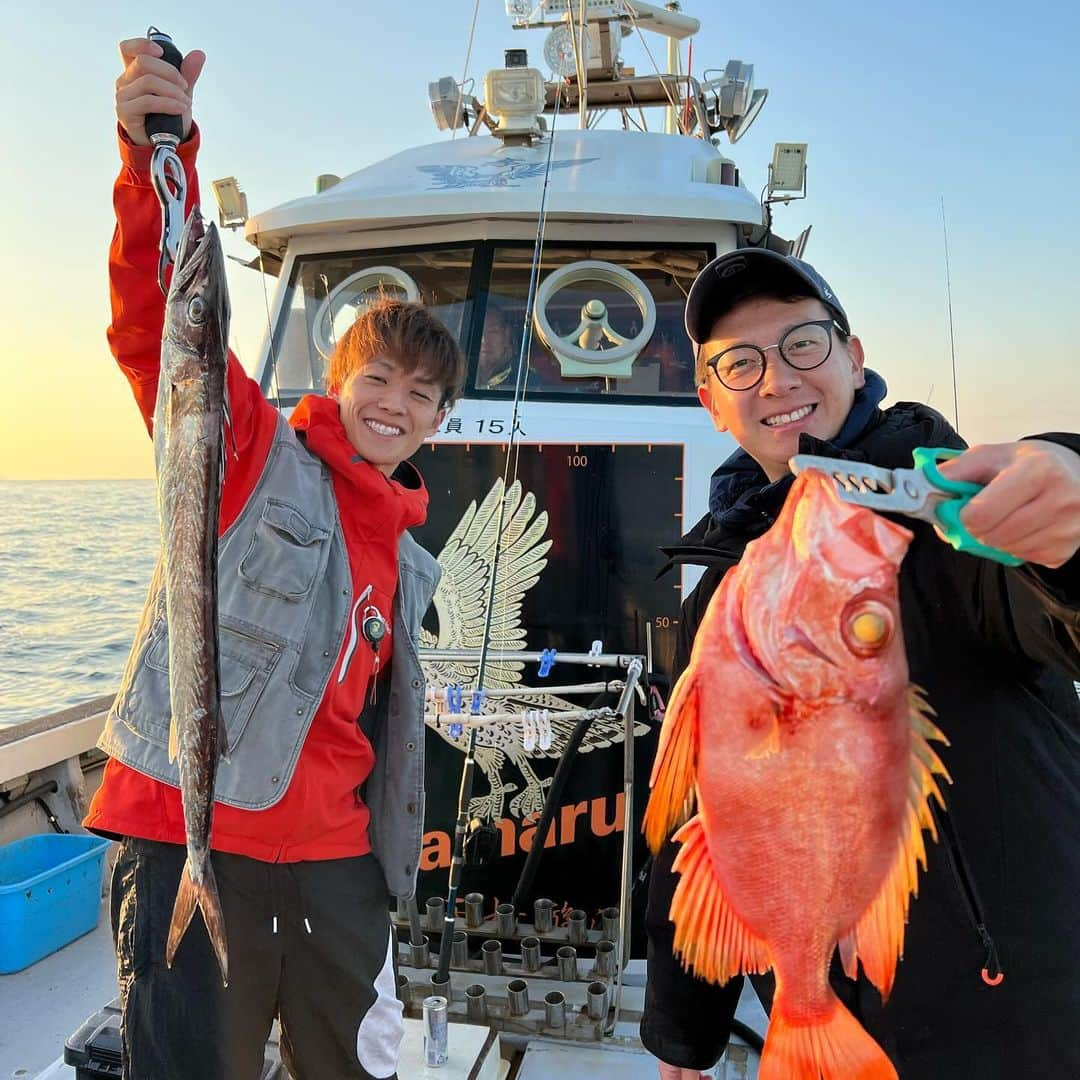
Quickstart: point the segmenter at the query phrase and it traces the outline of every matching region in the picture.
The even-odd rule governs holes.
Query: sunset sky
[[[806,255],[829,279],[895,399],[920,398],[953,415],[941,203],[946,203],[962,430],[971,441],[1000,440],[1043,430],[1080,428],[1080,295],[1075,276],[1080,168],[1080,81],[1075,73],[1080,17],[1074,4],[916,0],[901,6],[838,0],[732,5],[686,0],[682,10],[703,20],[694,44],[694,73],[738,58],[755,65],[756,82],[771,94],[750,134],[728,152],[755,195],[763,187],[774,141],[808,141],[808,199],[776,211],[776,231],[789,237],[814,224]],[[406,147],[446,139],[430,119],[426,83],[448,73],[461,78],[473,0],[350,1],[313,4],[191,1],[174,6],[59,1],[46,5],[6,4],[0,64],[6,83],[0,127],[5,163],[0,179],[4,245],[0,265],[0,372],[0,479],[150,477],[151,448],[125,384],[108,354],[106,256],[112,229],[110,190],[116,171],[113,101],[120,38],[142,34],[153,19],[185,50],[200,47],[210,58],[194,99],[205,142],[200,165],[207,203],[211,178],[236,175],[255,213],[314,190],[316,174],[351,172]],[[507,47],[525,47],[543,71],[543,31],[514,32],[500,0],[482,0],[469,73],[479,81]],[[249,367],[255,363],[267,326],[258,274],[229,262],[234,347]],[[627,39],[623,56],[641,72],[652,68],[637,39]],[[226,236],[227,253],[248,258],[255,252],[236,234]],[[648,37],[655,58],[663,59],[664,39]]]

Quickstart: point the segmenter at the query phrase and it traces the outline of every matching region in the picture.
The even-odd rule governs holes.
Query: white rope
[[[638,36],[652,64],[661,86],[670,104],[680,134],[685,135],[687,132],[683,124],[679,107],[676,103],[667,84],[665,73],[661,73],[660,69],[647,43],[646,39],[639,26],[634,12],[630,5],[624,1],[624,8],[631,21]]]

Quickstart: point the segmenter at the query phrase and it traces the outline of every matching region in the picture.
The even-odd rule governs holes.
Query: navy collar
[[[759,464],[744,450],[740,448],[718,467],[711,479],[709,509],[716,524],[737,526],[748,509],[747,500],[776,485],[789,485],[791,479],[790,474],[770,482]],[[828,441],[828,445],[840,449],[847,449],[855,442],[876,414],[879,405],[888,392],[883,378],[871,369],[865,369],[865,385],[856,390],[851,408],[840,431],[834,439]]]

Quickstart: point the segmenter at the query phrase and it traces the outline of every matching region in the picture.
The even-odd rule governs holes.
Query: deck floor
[[[117,996],[116,967],[107,906],[103,903],[98,924],[95,930],[22,971],[0,978],[0,1077],[28,1078],[35,1077],[63,1054],[64,1041],[94,1012]]]
[[[60,1066],[65,1040],[94,1012],[117,996],[115,964],[107,906],[103,903],[97,929],[21,972],[0,977],[0,1080],[70,1080],[74,1070]],[[562,1076],[593,1076],[598,1063],[626,1066],[626,1062],[586,1047],[578,1048],[586,1061],[574,1061],[580,1072],[559,1057],[576,1056],[568,1046],[564,1054],[558,1047],[540,1047],[527,1076],[546,1077],[554,1065]],[[761,1032],[768,1022],[747,980],[737,1015]],[[638,1058],[644,1076],[656,1076],[652,1059]],[[756,1076],[756,1060],[751,1061],[750,1077]],[[637,1071],[618,1074],[636,1078]]]

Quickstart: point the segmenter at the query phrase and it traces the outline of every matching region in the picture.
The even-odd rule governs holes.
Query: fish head
[[[796,478],[777,522],[766,534],[748,546],[738,569],[743,642],[749,655],[743,661],[755,665],[784,693],[806,700],[846,700],[872,705],[904,692],[909,679],[900,623],[898,571],[913,534],[869,509],[842,501],[831,480],[819,471],[807,470]]]
[[[173,348],[163,351],[163,375],[175,384],[186,377],[197,377],[199,370],[217,362],[223,369],[227,350],[230,310],[223,251],[218,230],[212,222],[206,224],[197,205],[192,210],[183,229],[166,302],[164,336]]]

